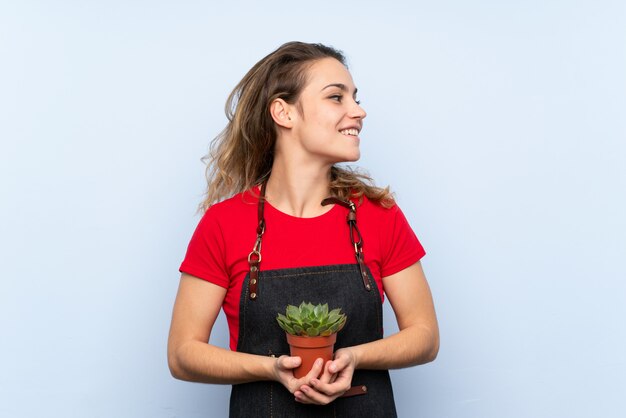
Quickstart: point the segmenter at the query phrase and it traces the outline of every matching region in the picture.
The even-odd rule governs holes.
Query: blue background
[[[166,340],[178,279],[177,269],[199,216],[195,213],[205,185],[200,158],[225,123],[223,107],[227,94],[255,62],[287,40],[323,42],[345,50],[367,117],[362,135],[362,161],[380,184],[391,184],[405,213],[429,253],[423,262],[435,298],[441,329],[441,351],[435,363],[392,373],[401,417],[625,417],[626,335],[626,239],[626,4],[622,1],[443,1],[386,2],[361,0],[302,2],[0,1],[0,415],[4,417],[197,417],[226,415],[229,387],[179,382],[170,377],[166,362]],[[220,317],[211,342],[227,347],[226,321]],[[387,331],[394,332],[393,314],[387,305]]]

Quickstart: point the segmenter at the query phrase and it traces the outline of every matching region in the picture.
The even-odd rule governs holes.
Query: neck
[[[304,165],[288,162],[284,159],[275,159],[271,175],[267,182],[266,197],[269,203],[282,212],[293,216],[306,218],[318,216],[328,211],[330,207],[321,206],[321,201],[329,195],[329,186],[330,166],[322,167],[312,165]]]

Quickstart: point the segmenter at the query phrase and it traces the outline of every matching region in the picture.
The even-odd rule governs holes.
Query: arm
[[[363,369],[388,369],[401,368],[431,362],[436,358],[439,348],[439,331],[433,302],[430,290],[420,262],[383,279],[385,293],[394,311],[399,328],[399,332],[386,338],[370,343],[353,347],[356,367]]]
[[[324,375],[319,379],[312,379],[310,388],[305,384],[294,394],[303,403],[329,403],[350,388],[352,376],[355,369],[389,369],[406,367],[429,362],[435,360],[439,347],[439,334],[432,296],[420,263],[419,262],[383,280],[386,295],[393,308],[399,328],[399,332],[386,338],[357,346],[340,349],[335,354],[335,359],[326,365]]]
[[[207,343],[227,290],[209,282],[183,273],[174,307],[168,343],[168,362],[172,375],[178,379],[198,382],[232,384],[263,380],[275,380],[280,382],[292,392],[315,376],[319,375],[322,365],[316,367],[306,376],[301,379],[296,379],[291,370],[300,364],[300,358],[284,356],[274,358],[230,351]]]

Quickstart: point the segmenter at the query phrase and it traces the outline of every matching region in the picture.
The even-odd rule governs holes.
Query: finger
[[[297,367],[301,364],[302,361],[300,357],[296,356],[292,357],[284,355],[278,358],[277,363],[279,368],[283,370],[291,370]]]
[[[350,360],[348,356],[341,356],[331,361],[328,367],[330,372],[332,373],[336,373],[342,370],[347,367],[350,363]]]
[[[330,397],[324,394],[319,392],[312,388],[304,384],[300,389],[301,390],[296,392],[296,400],[302,403],[309,404],[326,405],[333,401],[336,397]]]
[[[328,370],[328,372],[331,376],[331,377],[327,383],[332,383],[336,381],[338,374],[339,373],[332,373],[330,370],[330,366],[332,363],[333,362],[329,362],[326,366]]]
[[[328,367],[331,373],[337,373],[349,366],[352,362],[354,358],[349,352],[345,351],[336,353],[338,354]]]
[[[330,373],[329,367],[331,363],[331,361],[327,361],[324,367],[322,375],[318,378],[321,382],[328,383],[332,382],[335,378],[335,374],[331,372]]]
[[[314,362],[312,369],[307,373],[308,374],[299,380],[301,380],[303,384],[308,384],[312,379],[316,379],[321,373],[324,366],[324,364],[323,359],[319,358]]]
[[[351,383],[352,373],[342,373],[335,375],[336,379],[332,382],[328,383],[323,382],[318,379],[311,380],[311,386],[317,391],[327,396],[332,397],[337,397],[343,395],[351,387]]]
[[[325,384],[329,384],[335,382],[335,381],[337,377],[337,373],[332,373],[329,368],[332,362],[333,361],[327,361],[324,367],[324,370],[322,376],[321,376],[317,379],[312,379],[310,383],[312,387],[313,386],[316,386],[320,384],[320,383]],[[326,386],[321,386],[324,387]]]
[[[306,397],[302,391],[298,390],[293,393],[293,394],[297,402],[306,403],[308,403],[308,401]]]
[[[296,401],[304,404],[316,404],[316,402],[308,396],[307,396],[305,392],[308,389],[303,389],[306,388],[312,389],[311,388],[305,385],[303,385],[300,390],[298,390],[294,392],[294,396]]]

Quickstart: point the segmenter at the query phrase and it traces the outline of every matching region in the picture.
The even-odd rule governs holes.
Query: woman
[[[174,309],[168,347],[169,366],[175,378],[200,382],[231,384],[230,416],[396,416],[388,369],[406,367],[434,360],[439,346],[438,328],[431,295],[419,261],[425,252],[387,190],[371,186],[367,177],[334,164],[359,160],[359,136],[366,114],[356,99],[357,90],[340,52],[324,45],[293,42],[283,45],[257,63],[234,89],[227,102],[228,126],[214,141],[210,156],[205,213],[194,234],[181,267],[182,276]],[[323,365],[320,359],[306,376],[297,380],[291,371],[300,364],[300,357],[290,357],[285,337],[274,318],[289,304],[298,304],[304,300],[342,308],[350,319],[338,336],[334,359]],[[220,308],[224,309],[230,328],[230,351],[207,343]],[[384,338],[382,329],[383,290],[394,309],[400,332]]]

